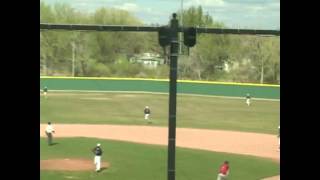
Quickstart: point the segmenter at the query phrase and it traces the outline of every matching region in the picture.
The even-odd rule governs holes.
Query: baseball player
[[[246,98],[246,103],[249,107],[250,105],[251,101],[250,103],[251,97],[249,93],[247,93]]]
[[[51,146],[52,144],[53,135],[51,134],[55,133],[55,131],[52,125],[51,126],[51,122],[48,122],[48,124],[45,130],[46,136],[47,134],[48,141],[48,145]]]
[[[146,121],[147,119],[148,123],[151,123],[150,117],[149,117],[151,113],[151,111],[149,107],[147,105],[144,110],[144,117]]]
[[[217,180],[227,180],[228,174],[229,176],[229,172],[230,166],[229,168],[229,163],[228,161],[224,161],[224,162],[220,167],[218,175]]]
[[[45,98],[47,98],[48,89],[46,85],[43,90],[43,95],[44,93]]]
[[[101,167],[101,157],[103,152],[102,151],[101,147],[99,146],[102,146],[98,143],[95,148],[92,149],[92,151],[95,155],[94,159],[94,163],[96,166],[96,167],[95,171],[98,172],[100,171]]]

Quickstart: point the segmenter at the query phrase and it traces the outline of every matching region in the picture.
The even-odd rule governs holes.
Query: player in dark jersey
[[[144,110],[144,117],[146,121],[147,119],[148,123],[151,123],[150,117],[149,117],[151,113],[151,111],[149,107],[147,105]]]
[[[99,146],[102,146],[98,143],[96,147],[92,149],[92,151],[95,155],[94,159],[94,163],[96,166],[96,172],[99,172],[101,168],[101,157],[103,152],[102,151],[101,147]]]

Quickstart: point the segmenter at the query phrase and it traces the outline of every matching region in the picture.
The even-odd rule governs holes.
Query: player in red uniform
[[[227,180],[227,179],[229,172],[230,166],[229,168],[229,163],[230,162],[226,161],[220,166],[219,173],[217,179],[218,180]]]

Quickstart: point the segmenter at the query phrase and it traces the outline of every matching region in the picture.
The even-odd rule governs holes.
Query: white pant
[[[149,115],[151,114],[145,114],[145,120],[149,120]]]
[[[94,163],[96,166],[96,171],[99,171],[101,166],[101,156],[95,156],[94,159]]]
[[[225,175],[221,173],[219,173],[217,179],[218,180],[227,180],[227,175]]]
[[[249,107],[250,103],[250,99],[246,99],[246,103]]]

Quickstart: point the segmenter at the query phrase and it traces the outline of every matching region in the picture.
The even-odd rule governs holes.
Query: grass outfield
[[[40,159],[63,158],[86,158],[94,160],[90,149],[94,147],[97,142],[101,143],[104,151],[103,160],[108,162],[112,165],[108,169],[98,173],[92,171],[80,172],[54,171],[41,171],[40,175],[40,179],[47,180],[58,180],[67,179],[68,176],[73,176],[75,179],[88,180],[92,179],[99,180],[163,180],[167,178],[167,147],[162,146],[138,144],[116,141],[87,138],[64,138],[54,139],[59,144],[49,147],[44,138],[40,138]],[[225,160],[229,160],[231,169],[229,179],[232,180],[257,180],[266,177],[277,175],[279,174],[279,164],[270,160],[247,156],[196,150],[181,148],[176,148],[176,180],[209,180],[216,179],[217,171],[220,164]]]
[[[100,124],[118,124],[145,125],[143,110],[146,105],[150,106],[151,110],[151,117],[153,121],[152,125],[163,126],[167,126],[168,122],[168,95],[154,94],[139,94],[117,93],[56,93],[50,92],[48,99],[41,96],[40,105],[40,115],[42,124],[50,121],[54,123],[77,123]],[[231,130],[251,132],[256,132],[272,134],[277,134],[280,118],[280,101],[274,101],[252,100],[252,106],[248,107],[245,103],[245,99],[239,99],[179,95],[177,98],[177,127]]]

